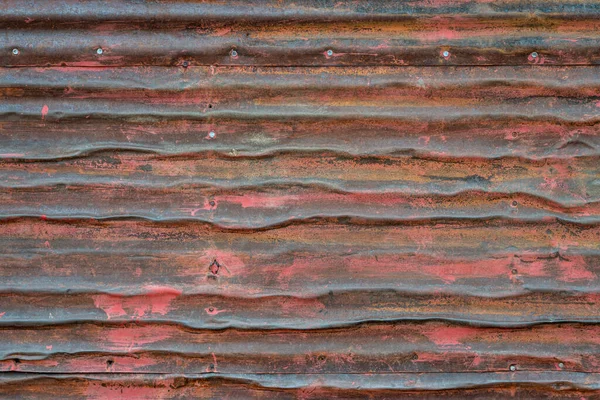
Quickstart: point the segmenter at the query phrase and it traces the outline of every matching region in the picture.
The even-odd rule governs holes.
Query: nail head
[[[564,368],[564,363],[561,362],[558,364],[559,368],[562,368],[560,369]]]
[[[97,54],[99,55],[103,54],[103,50],[102,48],[98,48],[96,51]]]
[[[216,136],[215,132],[214,131],[210,131],[212,132],[209,132],[209,137],[211,138],[215,138]]]
[[[443,57],[449,57],[450,54],[449,51],[444,51],[443,53]]]
[[[333,52],[330,48],[330,50],[327,50],[326,54],[328,55],[326,56],[333,56]]]
[[[531,54],[531,58],[535,58],[534,59],[538,57],[538,53],[536,52],[532,52]]]
[[[14,55],[18,55],[20,53],[19,49],[15,48],[12,50],[12,54]]]
[[[514,365],[510,365],[509,369],[511,370],[509,371],[514,371],[512,372],[516,371],[516,366]]]
[[[237,51],[233,49],[230,52],[230,56],[233,57],[237,57],[238,55]]]

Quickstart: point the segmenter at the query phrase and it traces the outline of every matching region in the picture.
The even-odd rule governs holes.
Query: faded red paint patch
[[[540,277],[555,276],[558,281],[566,282],[589,281],[594,281],[598,279],[597,275],[593,272],[593,268],[589,265],[584,257],[580,255],[570,255],[567,257],[556,257],[553,261],[536,254],[531,255],[524,255],[520,257],[518,264],[518,272],[533,277]]]
[[[467,341],[469,337],[476,333],[473,328],[456,326],[440,326],[429,330],[423,330],[423,332],[431,342],[440,347],[451,347],[464,346],[463,342]]]
[[[148,294],[137,296],[126,297],[118,295],[99,295],[93,296],[95,306],[103,310],[106,314],[108,319],[119,318],[117,317],[127,316],[132,319],[137,319],[154,314],[166,315],[171,310],[171,302],[181,294],[181,291],[170,287],[162,286],[147,286]]]
[[[108,320],[119,317],[127,315],[127,313],[123,307],[123,299],[119,296],[102,295],[98,295],[93,297],[95,307],[103,310],[106,314]]]
[[[24,155],[24,153],[3,153],[5,154],[0,154],[0,158],[14,158],[23,157]]]
[[[34,371],[37,369],[44,369],[44,368],[52,370],[59,366],[59,362],[55,360],[48,359],[34,360],[21,360],[17,363],[12,359],[0,361],[0,371],[5,372],[21,371],[22,372]]]
[[[162,361],[163,360],[158,360],[153,357],[149,357],[141,355],[136,355],[136,357],[129,357],[125,356],[121,357],[113,357],[113,363],[111,367],[111,372],[118,372],[125,373],[130,372],[134,373],[144,371]]]
[[[484,268],[481,261],[450,259],[443,260],[436,258],[424,256],[415,257],[404,262],[398,262],[397,256],[389,255],[379,255],[376,260],[372,257],[354,257],[348,258],[347,264],[350,272],[371,279],[377,277],[386,278],[391,281],[394,274],[412,275],[413,280],[416,276],[438,278],[445,284],[449,284],[461,279],[486,278],[495,278],[505,276],[510,270],[511,258],[497,259],[486,259]],[[366,272],[365,265],[373,266]]]
[[[49,109],[47,105],[43,105],[42,109],[41,110],[41,117],[43,121],[46,117],[49,111]]]
[[[288,195],[279,197],[258,194],[258,195],[225,196],[219,198],[220,201],[239,205],[243,208],[277,208],[285,206],[300,200],[298,196]]]
[[[565,282],[588,281],[597,279],[596,274],[590,269],[586,262],[584,257],[579,255],[570,255],[567,260],[561,262],[562,271],[561,277]]]
[[[281,306],[281,312],[284,317],[292,316],[309,319],[320,317],[320,313],[324,311],[327,307],[322,302],[317,299],[307,298],[298,298],[293,301],[289,302],[282,302],[280,306]]]

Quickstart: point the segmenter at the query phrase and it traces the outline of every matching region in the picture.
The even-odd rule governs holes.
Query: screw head
[[[98,55],[102,55],[103,54],[103,50],[102,48],[98,48],[96,51],[96,52]]]
[[[529,55],[532,56],[530,57],[534,59],[538,57],[538,53],[537,52],[533,52]]]
[[[19,55],[20,52],[19,49],[15,48],[13,49],[12,50],[12,54],[15,55]]]
[[[514,365],[510,365],[509,369],[511,370],[509,371],[514,371],[512,372],[516,371],[516,366]]]
[[[210,138],[214,138],[216,137],[216,133],[214,131],[210,131],[212,132],[209,132],[209,136]]]
[[[558,364],[559,368],[562,368],[560,369],[564,368],[564,363],[561,362]]]
[[[233,48],[230,52],[230,56],[233,57],[238,57],[238,52],[234,49]]]
[[[443,53],[442,53],[445,58],[449,57],[450,54],[449,51],[443,51]]]
[[[329,56],[329,57],[333,56],[333,52],[331,49],[326,51],[327,56]]]

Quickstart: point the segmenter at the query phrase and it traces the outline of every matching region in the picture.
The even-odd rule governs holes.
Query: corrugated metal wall
[[[469,398],[600,398],[600,201],[600,2],[589,0],[542,1],[538,0],[301,1],[153,1],[1,0],[0,5],[0,185],[0,396],[8,398]]]

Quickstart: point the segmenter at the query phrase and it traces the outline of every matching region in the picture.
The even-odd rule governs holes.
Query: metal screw
[[[564,367],[564,363],[561,362],[558,364],[559,368],[563,369]]]
[[[96,51],[96,52],[98,55],[102,55],[103,54],[103,50],[102,48],[98,48]]]
[[[330,48],[330,50],[327,50],[326,55],[330,57],[333,56],[333,52]]]
[[[443,53],[443,57],[447,58],[447,56],[448,58],[450,54],[449,51],[444,51]]]
[[[237,51],[233,49],[230,52],[230,56],[233,57],[237,57],[238,55]]]
[[[514,365],[510,365],[509,369],[511,370],[509,371],[514,371],[512,372],[516,371],[516,366]]]
[[[530,56],[534,59],[538,57],[538,53],[536,52],[532,52]]]
[[[19,49],[15,48],[12,50],[12,54],[15,55],[19,55],[20,52]]]
[[[186,68],[189,66],[189,62],[188,61],[184,61],[182,64],[183,67]]]
[[[212,132],[209,132],[209,137],[211,138],[215,138],[216,136],[215,132],[214,131],[210,131]]]

